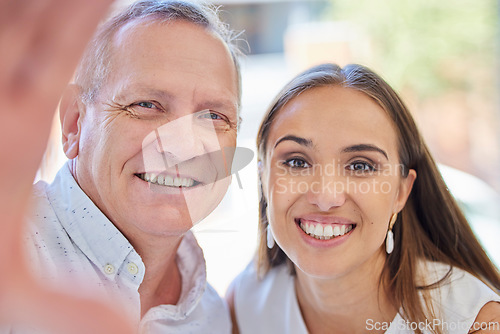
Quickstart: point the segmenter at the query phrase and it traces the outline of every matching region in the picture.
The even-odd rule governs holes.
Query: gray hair
[[[236,69],[238,84],[238,106],[241,106],[241,73],[239,63],[241,53],[235,42],[238,35],[231,31],[228,26],[219,19],[217,9],[206,5],[200,5],[184,1],[141,0],[134,3],[105,22],[100,26],[87,48],[77,68],[75,75],[75,83],[80,86],[82,101],[86,104],[92,103],[95,99],[110,70],[112,39],[120,28],[133,21],[147,18],[154,22],[163,22],[181,20],[198,25],[216,34],[228,47]]]

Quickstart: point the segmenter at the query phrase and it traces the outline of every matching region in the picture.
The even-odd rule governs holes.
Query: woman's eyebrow
[[[388,156],[386,152],[378,147],[374,145],[368,144],[358,144],[356,145],[348,146],[341,151],[344,153],[358,152],[369,151],[378,152],[385,156],[386,159],[388,159]]]
[[[275,149],[278,145],[279,144],[284,141],[292,141],[297,143],[303,146],[309,147],[309,148],[313,146],[312,140],[300,137],[293,135],[286,135],[278,140],[275,145],[274,147]]]

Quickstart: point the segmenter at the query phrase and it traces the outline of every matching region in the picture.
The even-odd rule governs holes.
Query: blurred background
[[[367,66],[383,76],[401,95],[412,112],[434,156],[439,163],[446,182],[466,212],[473,228],[493,260],[500,266],[500,159],[499,52],[499,25],[500,13],[498,0],[444,0],[438,1],[376,0],[223,0],[210,2],[220,7],[222,19],[235,30],[241,32],[239,46],[247,54],[242,61],[243,91],[242,124],[237,145],[255,150],[255,138],[260,121],[270,102],[284,84],[301,71],[311,66],[324,62],[334,62],[340,65],[359,63]],[[252,259],[257,239],[257,203],[256,158],[238,173],[242,187],[234,180],[228,194],[216,211],[194,230],[207,258],[208,281],[223,295],[230,282]],[[65,159],[62,153],[58,125],[56,120],[53,135],[38,177],[50,181]],[[131,1],[117,1],[116,7]]]

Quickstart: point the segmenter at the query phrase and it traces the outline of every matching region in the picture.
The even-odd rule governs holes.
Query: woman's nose
[[[320,176],[314,177],[306,194],[308,202],[318,207],[322,211],[327,211],[333,208],[342,206],[345,202],[348,189],[347,188],[348,183],[344,176],[340,175],[318,175]]]

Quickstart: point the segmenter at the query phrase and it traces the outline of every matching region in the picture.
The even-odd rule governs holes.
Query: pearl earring
[[[386,241],[386,252],[387,254],[391,254],[394,248],[394,236],[392,230],[392,229],[397,218],[397,213],[394,213],[391,217],[391,219],[389,223],[389,228],[387,232]]]
[[[269,225],[268,225],[266,229],[267,231],[267,247],[270,249],[274,248],[275,242],[272,231]]]

